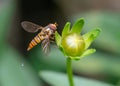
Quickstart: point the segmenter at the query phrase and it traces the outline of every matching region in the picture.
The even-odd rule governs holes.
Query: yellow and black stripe
[[[30,42],[28,47],[27,50],[28,51],[38,44],[39,43],[44,39],[44,38],[43,34],[42,36],[40,32],[38,35],[34,37],[34,39]]]

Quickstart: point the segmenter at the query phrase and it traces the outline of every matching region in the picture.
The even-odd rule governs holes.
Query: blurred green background
[[[120,86],[120,29],[120,0],[0,0],[0,86],[69,86],[68,83],[66,73],[66,59],[58,49],[55,44],[51,44],[51,51],[49,55],[44,55],[41,51],[41,45],[39,44],[27,53],[26,49],[29,43],[32,39],[37,33],[33,34],[27,32],[22,29],[20,23],[25,20],[30,21],[43,26],[46,26],[47,24],[57,22],[59,26],[57,30],[60,34],[67,20],[73,23],[80,17],[84,17],[85,21],[85,25],[83,29],[82,34],[87,32],[96,27],[101,27],[102,31],[100,35],[97,39],[92,45],[91,47],[96,48],[97,52],[78,61],[73,61],[73,68],[74,74],[75,86]]]

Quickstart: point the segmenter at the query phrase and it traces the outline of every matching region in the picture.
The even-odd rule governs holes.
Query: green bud
[[[67,56],[73,56],[71,57],[79,56],[84,52],[85,48],[85,43],[83,38],[80,34],[74,33],[69,33],[69,34],[63,37],[61,43],[62,46],[64,51]]]
[[[78,19],[73,25],[71,29],[70,26],[71,28],[70,24],[71,26],[70,22],[67,22],[64,27],[62,33],[62,35],[60,35],[56,30],[55,35],[55,37],[56,43],[59,48],[63,54],[67,57],[71,58],[73,60],[77,60],[82,58],[95,52],[97,50],[93,49],[89,49],[89,48],[91,44],[97,37],[101,31],[99,27],[98,29],[98,27],[93,30],[86,33],[81,36],[80,34],[83,26],[84,24],[84,20],[85,19],[82,18]]]

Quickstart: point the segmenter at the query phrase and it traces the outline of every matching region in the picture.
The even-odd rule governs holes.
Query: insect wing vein
[[[42,52],[43,50],[44,54],[48,54],[50,50],[50,46],[49,48],[50,44],[50,43],[49,39],[44,39],[42,43]]]
[[[29,32],[33,33],[38,31],[39,30],[44,28],[41,26],[28,21],[23,21],[21,24],[21,25],[25,31],[26,30],[28,32]]]

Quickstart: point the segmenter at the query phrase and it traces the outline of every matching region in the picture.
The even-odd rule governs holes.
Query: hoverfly
[[[56,32],[57,27],[57,23],[51,24],[46,25],[48,26],[43,27],[41,26],[28,21],[23,21],[21,24],[21,25],[25,31],[29,32],[34,33],[38,31],[41,31],[36,35],[38,36],[35,36],[29,44],[28,48],[27,49],[28,52],[30,50],[39,43],[42,42],[41,44],[42,48],[42,49],[45,54],[48,53],[49,49],[50,41],[53,40],[54,40],[55,30]]]

